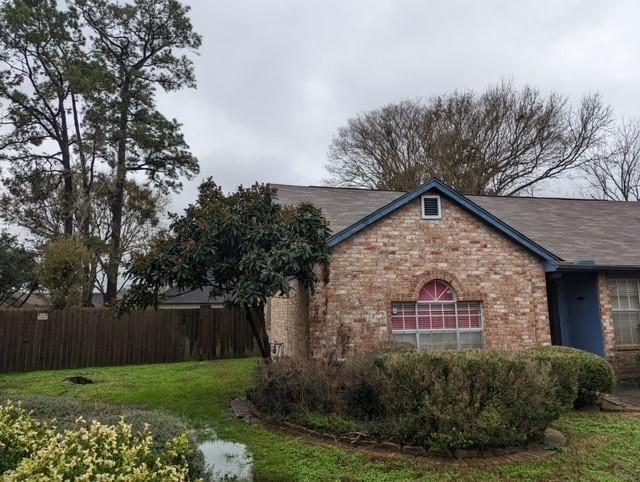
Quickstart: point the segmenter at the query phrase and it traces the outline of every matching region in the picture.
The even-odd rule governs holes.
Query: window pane
[[[450,329],[456,329],[457,327],[456,312],[456,308],[454,304],[451,303],[447,304],[442,304],[441,306],[445,328]]]
[[[416,335],[417,334],[413,333],[402,334],[397,333],[393,335],[393,339],[395,342],[402,343],[407,343],[413,345],[411,346],[416,346],[417,340]]]
[[[640,302],[638,290],[638,285],[636,280],[616,280],[617,294],[617,303],[614,303],[614,309],[619,310],[636,310],[640,309]]]
[[[432,322],[432,317],[431,304],[417,303],[418,321],[418,325],[420,329],[430,329],[434,328]]]
[[[481,311],[481,306],[479,302],[457,302],[458,314],[459,328],[482,328]]]
[[[614,332],[616,343],[621,345],[640,344],[640,288],[638,280],[632,279],[610,279],[609,284],[613,313]]]
[[[626,344],[640,344],[640,311],[619,311],[613,313],[615,339],[617,344],[625,345]]]
[[[416,303],[394,303],[392,306],[392,330],[407,330],[411,329],[415,330],[416,326]]]
[[[425,350],[434,349],[440,350],[453,349],[458,349],[456,333],[454,332],[448,332],[442,331],[444,332],[419,333],[420,348]]]
[[[472,332],[460,332],[459,338],[460,340],[460,349],[484,348],[483,337],[482,332],[478,331]]]

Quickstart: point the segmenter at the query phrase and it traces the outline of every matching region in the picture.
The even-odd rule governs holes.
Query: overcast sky
[[[227,190],[256,181],[320,185],[327,176],[323,167],[331,137],[352,115],[403,99],[434,95],[456,89],[481,89],[504,78],[518,85],[529,83],[545,91],[554,90],[575,98],[588,91],[599,91],[620,117],[639,117],[640,43],[640,1],[503,1],[303,0],[278,1],[256,0],[191,0],[193,24],[205,39],[199,57],[195,58],[198,88],[160,97],[161,110],[183,122],[186,137],[201,166],[201,175],[173,198],[172,209],[179,209],[194,200],[198,182],[210,175]],[[546,194],[576,194],[576,187],[566,182],[546,188]]]

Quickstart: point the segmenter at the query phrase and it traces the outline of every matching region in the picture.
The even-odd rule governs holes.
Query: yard
[[[487,469],[456,468],[455,463],[434,467],[422,462],[411,463],[388,460],[374,460],[362,454],[311,445],[292,438],[271,433],[232,418],[229,413],[229,403],[233,398],[243,395],[251,384],[253,368],[259,363],[255,358],[215,361],[40,372],[0,375],[0,395],[5,398],[15,395],[43,395],[65,397],[164,410],[184,418],[196,428],[212,428],[220,438],[246,444],[254,458],[254,475],[257,480],[562,480],[638,480],[640,470],[640,417],[590,412],[573,412],[565,415],[554,425],[569,437],[569,445],[562,452],[544,460],[530,463],[515,463]],[[96,382],[89,385],[71,385],[62,383],[64,377],[83,374]]]

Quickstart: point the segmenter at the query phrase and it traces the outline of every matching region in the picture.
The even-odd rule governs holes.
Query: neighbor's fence
[[[193,309],[149,310],[128,313],[120,318],[115,318],[109,308],[87,308],[70,310],[44,312],[40,310],[0,310],[0,372],[39,370],[170,362],[253,356],[258,353],[249,324],[239,310],[233,308],[215,309],[209,308]]]

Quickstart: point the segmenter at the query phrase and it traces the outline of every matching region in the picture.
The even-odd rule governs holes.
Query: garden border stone
[[[326,430],[314,429],[287,421],[277,422],[267,419],[246,397],[231,401],[232,411],[236,417],[255,425],[259,425],[266,429],[292,435],[314,444],[327,447],[339,447],[364,452],[370,455],[414,461],[418,459],[437,464],[474,467],[498,465],[517,462],[528,462],[549,457],[557,453],[567,442],[566,436],[556,429],[548,428],[543,441],[520,447],[500,447],[485,451],[473,450],[456,450],[452,457],[444,453],[419,446],[404,445],[388,440],[376,439],[363,432],[353,432],[338,434]]]

